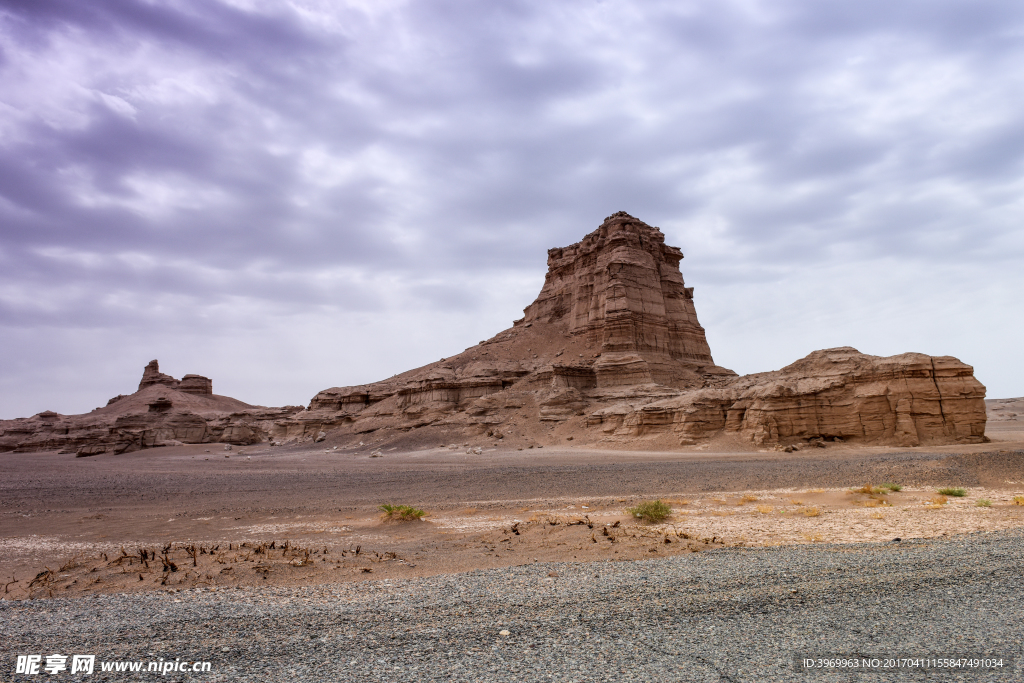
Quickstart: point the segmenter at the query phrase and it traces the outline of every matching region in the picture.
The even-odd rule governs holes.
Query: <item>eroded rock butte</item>
[[[908,354],[886,358],[864,355],[849,347],[817,351],[782,370],[741,377],[715,364],[694,306],[693,289],[686,287],[679,267],[681,250],[665,244],[662,231],[620,211],[577,244],[548,251],[548,271],[541,293],[512,327],[457,355],[382,382],[320,391],[305,411],[275,425],[275,439],[307,439],[323,430],[354,434],[416,430],[432,425],[469,433],[513,434],[542,442],[572,437],[587,441],[673,446],[726,436],[760,445],[835,440],[898,445],[983,441],[985,424],[984,386],[973,377],[973,368],[953,358]]]

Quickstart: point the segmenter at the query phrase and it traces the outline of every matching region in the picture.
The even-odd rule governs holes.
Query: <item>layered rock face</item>
[[[121,453],[150,447],[183,443],[228,443],[241,445],[266,441],[275,421],[299,412],[302,408],[264,408],[247,404],[232,398],[213,395],[211,379],[196,375],[186,375],[180,381],[159,371],[159,363],[155,360],[146,365],[138,392],[130,395],[120,395],[110,400],[106,406],[86,414],[66,416],[48,410],[30,418],[0,421],[0,451],[26,451],[59,450],[84,456],[105,453]]]
[[[313,398],[308,410],[276,425],[274,437],[283,440],[306,440],[323,430],[340,434],[387,434],[431,426],[471,434],[518,434],[522,440],[576,438],[589,443],[686,445],[726,436],[755,446],[838,440],[875,444],[908,445],[982,441],[985,427],[984,388],[973,376],[973,368],[953,358],[908,354],[886,358],[872,357],[848,348],[819,351],[779,371],[742,377],[715,365],[694,306],[693,289],[686,287],[680,270],[681,250],[665,244],[662,232],[621,211],[576,244],[548,251],[548,270],[541,293],[512,327],[453,357],[372,385],[326,389]]]
[[[151,386],[158,385],[165,386],[186,393],[198,395],[213,395],[212,380],[203,376],[192,374],[187,374],[180,381],[169,375],[160,372],[158,360],[151,360],[144,369],[143,376],[139,385],[139,391]]]
[[[595,384],[600,387],[626,386],[653,382],[669,386],[687,386],[693,383],[693,369],[714,365],[704,331],[698,322],[693,300],[693,288],[686,288],[679,266],[683,255],[679,248],[666,245],[662,232],[623,212],[608,217],[601,226],[578,243],[548,251],[548,271],[540,296],[525,311],[524,322],[564,322],[572,335],[586,335],[589,343],[601,350],[601,358],[594,366]]]
[[[283,440],[308,438],[326,428],[359,434],[383,429],[409,430],[431,424],[468,429],[499,424],[515,410],[535,410],[537,421],[560,422],[580,414],[607,395],[658,398],[679,389],[704,387],[735,377],[735,373],[715,365],[694,308],[692,288],[686,288],[678,265],[683,256],[680,249],[666,245],[661,231],[621,211],[609,217],[579,243],[548,252],[548,272],[538,298],[511,327],[457,355],[379,383],[355,387],[338,387],[322,391],[312,399],[308,411],[281,425],[274,437]],[[505,409],[505,398],[515,407]]]
[[[732,445],[758,447],[839,441],[903,446],[984,441],[986,419],[983,387],[974,377],[972,368],[954,358],[907,354],[882,359],[847,348],[820,350],[778,371],[740,377],[714,362],[694,306],[693,289],[686,287],[680,270],[681,250],[667,245],[660,230],[620,211],[576,244],[548,251],[548,272],[539,296],[512,326],[458,354],[374,384],[326,389],[314,396],[307,408],[259,408],[213,394],[211,380],[194,374],[178,380],[160,372],[157,360],[146,366],[138,393],[118,397],[88,415],[67,417],[48,412],[26,419],[0,422],[0,450],[78,449],[82,453],[128,450],[173,442],[290,443],[328,439],[340,444],[371,438],[375,443],[423,434],[421,442],[491,438],[519,446],[556,443],[603,444],[618,448],[668,448],[726,438]]]
[[[589,415],[588,423],[610,434],[633,437],[656,434],[671,434],[685,444],[729,433],[740,435],[758,445],[818,440],[886,444],[903,446],[984,441],[985,423],[984,386],[973,377],[973,368],[953,358],[910,353],[889,357],[874,357],[846,347],[817,351],[781,370],[742,377],[724,386],[698,390],[638,407],[616,405]]]

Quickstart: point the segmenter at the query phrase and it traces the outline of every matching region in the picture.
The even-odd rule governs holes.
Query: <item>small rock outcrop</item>
[[[203,376],[192,374],[187,374],[180,381],[169,375],[160,372],[158,360],[154,359],[148,363],[144,369],[143,375],[138,388],[139,391],[151,386],[158,385],[165,386],[186,393],[197,395],[213,395],[212,380]]]

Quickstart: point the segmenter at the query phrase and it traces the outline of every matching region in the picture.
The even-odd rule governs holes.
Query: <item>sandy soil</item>
[[[409,577],[545,561],[627,560],[703,551],[719,547],[903,539],[1024,526],[1024,428],[1024,411],[1005,410],[989,427],[990,444],[913,449],[861,448],[840,444],[794,452],[715,452],[694,448],[670,452],[634,452],[570,448],[488,448],[477,454],[447,446],[375,451],[363,449],[184,446],[86,458],[52,453],[0,454],[0,599],[211,586],[276,585]],[[674,513],[662,524],[641,524],[625,508],[656,497],[670,503]],[[425,521],[388,522],[381,519],[381,503],[408,504],[426,511]],[[940,487],[965,487],[965,497],[938,497]],[[865,489],[885,483],[902,484],[902,491]]]

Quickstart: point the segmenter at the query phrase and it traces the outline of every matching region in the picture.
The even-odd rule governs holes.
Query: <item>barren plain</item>
[[[528,448],[489,446],[477,453],[466,444],[393,445],[387,442],[335,447],[330,442],[289,447],[253,446],[227,449],[221,444],[185,445],[82,458],[54,452],[0,454],[0,574],[3,599],[213,587],[290,586],[415,577],[536,563],[650,559],[722,548],[873,541],[934,537],[1024,527],[1024,412],[1018,399],[988,401],[990,443],[912,448],[854,446],[840,443],[792,452],[685,447],[669,452],[635,452],[566,447]],[[661,524],[647,524],[633,518],[626,508],[652,498],[668,502],[674,512]],[[385,503],[410,505],[427,512],[422,522],[387,522],[378,507]],[[942,487],[963,487],[964,497],[938,495]],[[899,484],[902,490],[878,489],[882,484]]]

